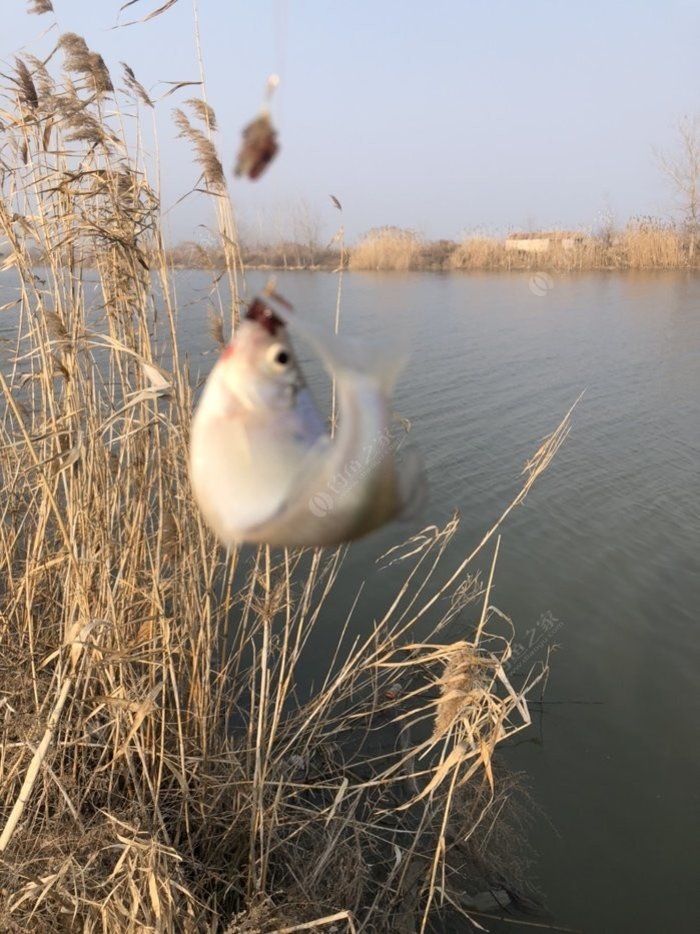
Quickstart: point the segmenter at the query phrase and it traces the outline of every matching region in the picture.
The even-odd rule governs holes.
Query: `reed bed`
[[[553,231],[550,248],[545,252],[532,252],[525,249],[508,249],[504,239],[480,236],[466,236],[448,257],[448,268],[456,270],[479,270],[498,271],[546,269],[567,272],[600,269],[674,269],[691,265],[687,240],[677,227],[654,218],[632,219],[620,232],[607,230],[596,234],[582,234],[568,239],[564,231]]]
[[[670,269],[682,267],[690,264],[688,238],[672,224],[665,224],[653,218],[643,218],[631,221],[613,241],[608,252],[608,263],[620,267],[634,269]]]
[[[415,232],[394,227],[384,227],[369,231],[350,252],[349,265],[350,270],[408,270],[417,267],[421,251],[421,240]]]
[[[527,465],[521,492],[471,553],[454,562],[457,517],[441,528],[430,525],[386,554],[378,571],[399,580],[365,637],[347,637],[354,610],[340,616],[333,599],[346,551],[223,551],[204,527],[189,492],[185,463],[193,395],[186,363],[178,354],[175,283],[161,239],[159,196],[144,173],[142,154],[127,145],[129,121],[152,103],[129,68],[123,76],[130,96],[124,101],[101,59],[77,36],[62,37],[63,73],[56,79],[38,59],[18,58],[14,78],[3,91],[0,216],[4,314],[17,325],[1,348],[0,398],[0,917],[5,931],[188,932],[332,930],[405,932],[432,929],[448,913],[476,916],[472,898],[486,894],[486,910],[527,903],[527,878],[516,783],[497,762],[496,746],[530,724],[526,695],[546,674],[546,659],[515,688],[507,674],[512,629],[490,603],[500,523],[523,499],[567,435],[568,416]],[[214,199],[231,288],[215,330],[222,340],[223,320],[236,320],[236,261],[230,207],[212,136],[214,116],[202,106],[177,115]],[[299,701],[296,680],[299,661],[316,624],[336,626],[338,647],[310,700]],[[486,559],[491,570],[483,581],[477,565]]]

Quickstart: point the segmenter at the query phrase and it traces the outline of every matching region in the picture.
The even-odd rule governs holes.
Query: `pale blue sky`
[[[331,192],[344,203],[343,221],[350,240],[373,226],[392,224],[415,228],[430,238],[451,237],[476,228],[498,233],[511,228],[597,226],[607,210],[621,223],[634,214],[671,215],[675,199],[655,160],[654,149],[673,150],[675,124],[682,115],[700,112],[700,3],[695,0],[586,0],[435,0],[419,3],[408,0],[197,0],[209,97],[222,128],[218,142],[238,213],[249,228],[276,223],[302,200],[320,220],[324,236],[332,234],[340,220],[328,197]],[[157,96],[160,81],[198,79],[191,0],[179,0],[170,11],[148,23],[115,30],[120,0],[53,0],[60,31],[77,31],[104,57],[115,79],[120,78],[119,61],[127,61],[143,84]],[[259,182],[233,179],[230,173],[241,127],[258,113],[269,73],[278,71],[282,82],[271,107],[282,145],[279,157]],[[173,204],[197,179],[186,142],[177,139],[170,117],[171,109],[194,92],[189,88],[159,104],[164,200]],[[40,55],[52,48],[58,31],[41,36],[54,17],[27,16],[25,0],[4,0],[0,58],[5,72],[20,45]],[[190,198],[170,214],[171,239],[185,239],[211,214],[202,198]],[[122,22],[145,15],[163,0],[141,0],[121,14]]]

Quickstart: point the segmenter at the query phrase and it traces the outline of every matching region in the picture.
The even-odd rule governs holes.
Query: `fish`
[[[245,543],[292,547],[323,547],[354,541],[413,509],[424,499],[425,483],[420,455],[407,445],[398,452],[392,434],[391,390],[404,361],[359,363],[355,350],[336,338],[300,325],[299,319],[285,299],[267,297],[254,299],[210,373],[191,421],[189,471],[193,496],[205,520],[222,543],[229,547]],[[290,338],[289,327],[298,328],[336,380],[337,429],[332,435],[309,389]]]

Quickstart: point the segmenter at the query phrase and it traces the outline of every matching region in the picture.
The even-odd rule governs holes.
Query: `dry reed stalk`
[[[230,317],[232,333],[236,329],[239,318],[239,305],[240,301],[238,279],[239,274],[242,270],[242,264],[237,225],[229,192],[224,179],[224,197],[214,197],[219,238],[230,295]],[[196,50],[200,75],[200,82],[203,95],[199,104],[194,104],[195,112],[205,122],[208,142],[213,146],[213,133],[216,127],[216,116],[206,100],[206,84],[197,3],[193,2],[194,31]]]
[[[339,334],[340,327],[343,280],[344,269],[346,264],[346,255],[344,233],[344,227],[341,225],[330,243],[338,243],[339,255],[339,262],[336,269],[337,277],[336,302],[334,320],[334,334]],[[330,424],[331,435],[335,434],[337,423],[337,381],[334,373],[332,378]],[[342,213],[342,204],[335,196],[331,195],[331,200],[336,209]]]

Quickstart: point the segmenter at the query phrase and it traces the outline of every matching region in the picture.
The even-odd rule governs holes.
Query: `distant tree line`
[[[351,270],[489,270],[499,271],[555,268],[560,270],[673,268],[696,267],[698,262],[697,231],[686,222],[672,222],[649,216],[632,218],[621,230],[608,221],[598,231],[575,233],[555,231],[540,235],[549,241],[549,245],[537,252],[528,249],[528,243],[537,233],[501,238],[478,233],[465,235],[459,242],[447,239],[429,240],[412,230],[393,226],[374,228],[361,237],[355,245],[346,248],[344,265]],[[338,246],[286,241],[248,246],[243,242],[240,251],[242,263],[251,268],[334,270],[341,265],[341,254]],[[168,259],[177,268],[223,268],[224,262],[223,249],[216,245],[188,241],[168,249]]]

